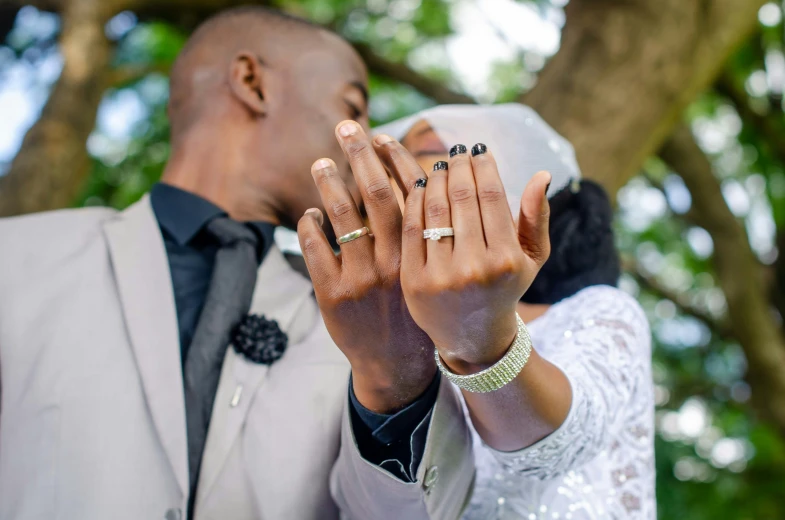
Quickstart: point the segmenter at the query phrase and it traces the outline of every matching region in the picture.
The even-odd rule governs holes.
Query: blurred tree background
[[[372,70],[371,119],[378,124],[438,103],[489,103],[520,100],[534,107],[547,121],[572,142],[585,175],[602,183],[618,202],[617,230],[626,272],[621,285],[639,299],[650,316],[654,338],[657,411],[657,492],[661,519],[785,519],[785,344],[782,321],[785,309],[785,233],[785,60],[782,4],[755,0],[273,0],[258,3],[274,6],[333,28],[354,44]],[[169,153],[165,108],[168,87],[166,73],[189,31],[216,10],[244,3],[229,0],[0,0],[0,217],[79,205],[110,205],[121,209],[139,198],[158,179]]]

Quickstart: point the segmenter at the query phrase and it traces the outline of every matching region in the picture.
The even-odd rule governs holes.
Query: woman
[[[518,305],[518,314],[529,329],[533,350],[519,374],[501,390],[488,393],[461,390],[474,435],[477,473],[474,495],[463,517],[472,519],[599,518],[655,518],[653,439],[654,432],[649,329],[638,303],[614,287],[620,272],[611,229],[612,210],[602,189],[581,177],[570,145],[542,121],[530,108],[515,104],[492,106],[440,106],[376,130],[400,140],[426,172],[435,169],[422,193],[410,191],[422,200],[407,200],[406,211],[424,212],[424,200],[435,195],[428,190],[443,190],[449,177],[465,174],[446,170],[449,156],[466,153],[466,147],[447,148],[456,143],[478,143],[470,153],[475,156],[491,150],[513,214],[517,216],[526,185],[540,169],[550,171],[552,178],[549,186],[551,254]],[[437,343],[443,375],[468,375],[495,364],[504,351],[474,364],[464,364],[451,350],[439,348],[451,331],[433,320],[439,306],[462,305],[407,292],[406,267],[407,257],[405,244],[401,283],[413,318]],[[447,237],[428,243],[427,258],[453,248]],[[445,222],[441,227],[455,226],[456,239],[460,230],[458,222]],[[484,247],[493,245],[486,226]],[[472,156],[476,177],[479,162]]]

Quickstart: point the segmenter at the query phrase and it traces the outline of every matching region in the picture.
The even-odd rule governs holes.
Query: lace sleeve
[[[558,319],[549,321],[547,326],[558,329],[543,332],[545,336],[558,334],[540,354],[562,370],[571,384],[573,399],[567,418],[555,432],[535,444],[517,452],[502,452],[486,447],[505,472],[543,480],[555,478],[580,467],[597,456],[604,447],[620,448],[618,438],[622,429],[627,429],[627,434],[636,435],[634,430],[643,426],[628,424],[625,418],[651,404],[645,396],[649,394],[651,386],[650,363],[650,334],[646,318],[636,301],[621,291],[610,287],[592,287],[581,292]],[[643,411],[638,416],[648,415]]]

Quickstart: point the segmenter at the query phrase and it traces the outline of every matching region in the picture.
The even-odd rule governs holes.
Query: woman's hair
[[[591,181],[584,180],[577,183],[581,187],[574,192],[569,184],[550,198],[550,228],[551,254],[532,284],[522,298],[522,302],[536,304],[552,304],[572,295],[585,288],[594,285],[609,285],[616,286],[620,275],[620,261],[615,247],[612,227],[613,211],[607,195],[601,186]]]

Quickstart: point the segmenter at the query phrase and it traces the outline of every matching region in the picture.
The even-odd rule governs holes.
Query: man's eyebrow
[[[365,102],[367,103],[369,99],[369,95],[367,90],[365,86],[359,81],[351,81],[349,84],[359,90],[363,96]]]

